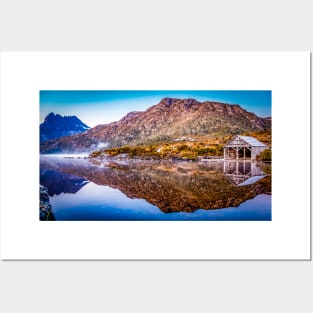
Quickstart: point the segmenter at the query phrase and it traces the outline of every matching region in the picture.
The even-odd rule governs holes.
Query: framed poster
[[[309,259],[310,255],[310,96],[310,54],[306,52],[59,52],[2,52],[1,60],[1,258],[6,259],[168,259],[184,260]]]

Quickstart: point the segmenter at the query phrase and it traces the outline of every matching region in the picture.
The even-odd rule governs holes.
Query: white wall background
[[[134,261],[130,262],[81,262],[49,261],[7,262],[0,261],[0,311],[5,312],[104,312],[167,312],[171,311],[190,312],[263,312],[312,312],[313,306],[311,298],[313,275],[313,263],[306,261],[295,262],[253,261],[153,262]],[[0,50],[38,50],[42,51],[73,50],[93,51],[98,50],[156,50],[183,50],[187,51],[208,50],[220,51],[225,50],[270,50],[313,51],[312,35],[313,23],[311,16],[310,1],[288,1],[284,3],[269,1],[216,1],[212,5],[205,1],[128,1],[124,0],[106,1],[66,1],[2,0],[0,10]]]

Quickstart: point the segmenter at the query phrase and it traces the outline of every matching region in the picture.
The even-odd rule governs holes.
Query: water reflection
[[[46,158],[41,156],[40,173],[41,184],[52,190],[50,195],[77,193],[81,195],[85,185],[89,182],[99,186],[106,186],[117,190],[129,199],[143,199],[158,209],[160,213],[169,213],[182,212],[191,213],[200,209],[209,210],[233,207],[237,207],[248,200],[252,199],[261,194],[271,194],[271,184],[270,175],[266,176],[256,164],[245,162],[195,163],[189,162],[129,161],[123,163],[109,162],[104,163],[95,161],[92,163],[87,160]],[[111,197],[110,204],[100,205],[102,209],[110,207],[112,213],[114,209],[114,197]],[[135,219],[139,216],[139,212],[134,202],[134,207],[130,208],[134,215],[130,219]],[[74,200],[63,197],[63,203],[58,202],[59,206],[65,206],[65,202]],[[89,207],[92,207],[92,199],[88,198]],[[118,217],[110,215],[109,219],[113,220]],[[88,203],[84,203],[86,209]]]
[[[63,173],[59,171],[53,169],[49,170],[42,168],[40,170],[40,180],[41,184],[45,186],[48,190],[49,196],[58,195],[64,193],[69,193],[74,194],[76,193],[87,184],[90,182],[75,175]]]
[[[238,161],[224,161],[224,175],[234,184],[239,187],[253,184],[267,176],[255,162],[245,161],[240,162]]]

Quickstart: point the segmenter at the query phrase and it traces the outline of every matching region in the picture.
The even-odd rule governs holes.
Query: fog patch
[[[97,146],[98,149],[100,149],[108,147],[109,144],[104,142],[100,142]]]

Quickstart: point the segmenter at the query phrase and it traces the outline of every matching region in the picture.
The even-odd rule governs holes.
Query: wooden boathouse
[[[254,137],[237,135],[231,139],[224,147],[224,160],[248,160],[255,161],[258,154],[259,155],[264,149],[268,149],[269,147],[255,138]]]

